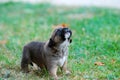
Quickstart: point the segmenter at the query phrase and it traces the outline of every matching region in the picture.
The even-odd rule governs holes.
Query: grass
[[[58,73],[61,78],[62,76],[61,80],[115,80],[119,80],[120,78],[120,14],[120,10],[114,9],[99,8],[93,7],[58,7],[48,4],[39,4],[35,5],[22,3],[14,3],[10,2],[8,3],[0,4],[0,42],[1,40],[0,47],[0,80],[5,80],[3,79],[12,80],[27,80],[25,79],[32,80],[49,80],[50,78],[47,72],[32,71],[28,74],[25,74],[21,72],[20,67],[20,62],[22,53],[22,49],[25,44],[31,41],[44,41],[48,40],[52,30],[52,26],[58,24],[64,23],[69,24],[73,32],[73,42],[70,47],[68,63],[68,66],[72,73],[70,76],[66,76],[59,71]],[[95,62],[101,62],[105,64],[103,66],[97,65],[95,65]]]

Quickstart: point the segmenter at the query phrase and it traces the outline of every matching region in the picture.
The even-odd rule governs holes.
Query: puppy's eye
[[[62,31],[61,33],[61,30],[58,30],[57,33],[57,35],[61,35]]]

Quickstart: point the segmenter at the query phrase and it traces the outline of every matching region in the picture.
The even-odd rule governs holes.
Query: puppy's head
[[[72,31],[68,28],[58,28],[54,30],[51,37],[49,41],[49,47],[56,46],[60,45],[61,44],[66,40],[68,40],[70,44],[72,41],[71,37],[72,35]]]

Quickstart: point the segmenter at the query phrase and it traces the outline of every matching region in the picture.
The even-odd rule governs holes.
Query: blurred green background
[[[12,80],[49,80],[50,78],[47,72],[47,71],[42,72],[30,70],[32,71],[26,76],[26,74],[22,73],[20,69],[20,62],[22,53],[22,49],[25,44],[31,41],[46,41],[48,40],[51,33],[53,31],[52,26],[59,24],[64,24],[62,23],[68,24],[73,33],[72,37],[73,41],[71,45],[70,45],[68,61],[68,66],[72,73],[70,76],[65,76],[67,75],[62,74],[60,70],[58,72],[58,76],[61,77],[61,80],[119,80],[120,78],[120,10],[118,9],[105,8],[91,7],[78,7],[68,6],[70,7],[64,6],[55,6],[47,3],[41,4],[35,4],[16,2],[17,3],[12,2],[9,2],[5,3],[0,3],[0,80],[5,80],[3,79]]]

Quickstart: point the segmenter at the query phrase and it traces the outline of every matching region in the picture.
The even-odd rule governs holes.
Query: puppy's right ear
[[[72,39],[70,39],[69,42],[72,43]]]
[[[55,42],[50,38],[48,45],[49,47],[53,47],[55,44]]]

